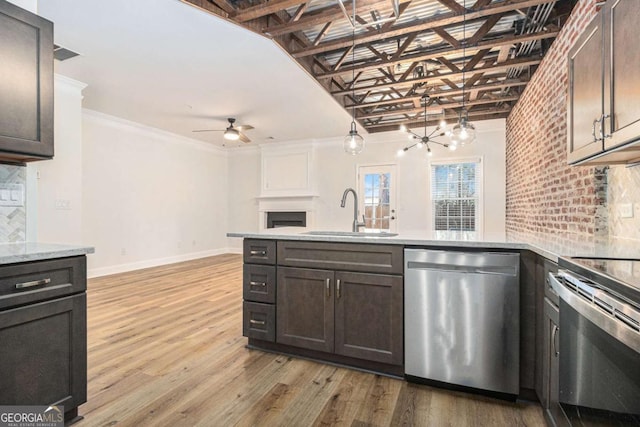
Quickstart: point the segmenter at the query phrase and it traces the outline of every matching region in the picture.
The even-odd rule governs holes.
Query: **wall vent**
[[[64,61],[71,58],[78,56],[79,56],[79,54],[66,48],[62,47],[58,45],[54,44],[54,59],[58,60],[59,61]]]

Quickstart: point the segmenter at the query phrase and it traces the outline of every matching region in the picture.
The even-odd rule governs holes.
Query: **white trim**
[[[61,83],[70,88],[73,88],[81,92],[83,90],[89,85],[79,81],[65,76],[60,74],[54,74],[54,83]]]
[[[193,148],[219,154],[226,157],[229,154],[227,150],[205,142],[194,139],[135,122],[85,108],[83,108],[82,113],[83,120],[88,120],[114,128],[132,132],[146,136],[152,136],[165,142],[174,144],[187,145]]]
[[[396,217],[388,223],[390,224],[389,232],[396,232],[399,226],[397,216],[398,206],[398,194],[399,190],[398,179],[398,164],[395,162],[382,162],[380,163],[360,163],[356,164],[356,187],[355,189],[359,197],[358,218],[361,218],[364,213],[365,196],[360,190],[364,187],[364,183],[360,180],[360,173],[362,168],[369,168],[388,169],[391,175],[390,198],[390,209],[396,212],[389,215]]]
[[[92,278],[126,272],[153,267],[180,262],[203,258],[228,253],[238,253],[235,248],[220,248],[222,249],[217,249],[191,253],[167,257],[141,261],[130,263],[92,269],[87,270],[87,277]]]

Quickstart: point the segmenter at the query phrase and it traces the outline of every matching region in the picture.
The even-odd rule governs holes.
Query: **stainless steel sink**
[[[362,232],[336,231],[309,231],[301,234],[323,236],[348,237],[390,237],[397,236],[397,233],[383,232],[372,232],[368,233]]]

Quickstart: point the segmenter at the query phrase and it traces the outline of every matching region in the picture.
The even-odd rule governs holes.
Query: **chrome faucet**
[[[364,216],[363,217],[363,222],[358,222],[358,197],[356,191],[352,188],[347,188],[344,192],[342,198],[340,207],[343,208],[345,207],[348,193],[352,193],[354,198],[354,218],[352,228],[352,232],[359,232],[359,227],[365,227]]]

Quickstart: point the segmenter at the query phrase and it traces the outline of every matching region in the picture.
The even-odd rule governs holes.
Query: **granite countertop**
[[[574,256],[595,257],[640,258],[640,249],[637,241],[630,240],[583,237],[568,233],[540,234],[531,233],[486,234],[480,240],[461,233],[443,233],[436,235],[432,233],[420,231],[416,232],[402,233],[392,237],[378,237],[373,233],[365,233],[361,236],[335,236],[303,234],[310,230],[293,227],[284,227],[267,230],[263,232],[233,232],[227,233],[227,237],[336,242],[341,242],[427,246],[502,249],[523,249],[530,250],[556,263],[560,256],[570,257]]]
[[[28,242],[20,243],[8,243],[0,244],[0,264],[9,264],[23,262],[44,260],[89,254],[94,252],[94,247],[71,245]]]

